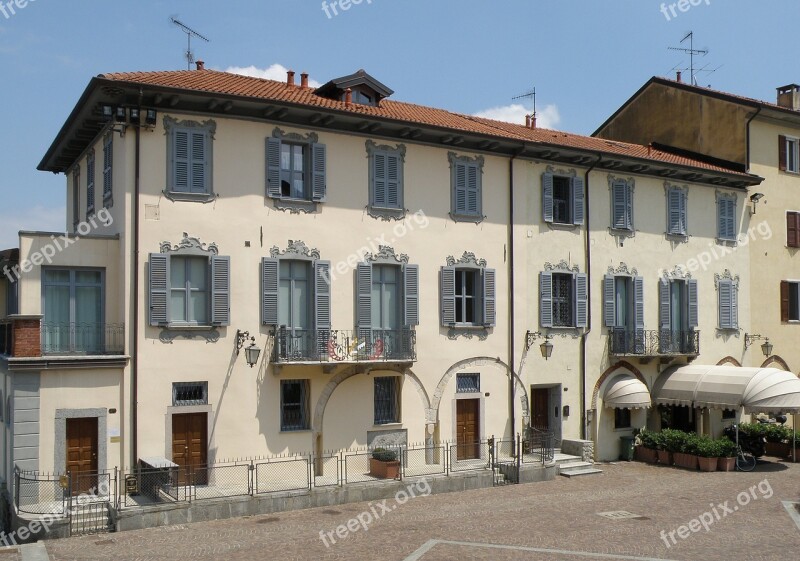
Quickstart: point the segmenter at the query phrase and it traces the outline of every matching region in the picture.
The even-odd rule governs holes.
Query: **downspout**
[[[581,439],[587,440],[587,405],[586,400],[587,394],[586,390],[587,370],[587,354],[586,350],[588,337],[591,331],[592,321],[592,282],[590,226],[590,174],[602,160],[602,155],[598,155],[596,161],[586,170],[584,181],[584,202],[585,216],[584,232],[585,254],[585,269],[587,276],[587,326],[581,338],[580,358],[581,366]]]
[[[746,163],[745,161],[746,168],[746,172],[750,173],[750,163],[751,143],[750,126],[753,120],[760,114],[762,110],[762,106],[759,106],[756,111],[748,120],[746,124]]]
[[[508,238],[509,250],[508,268],[509,272],[509,344],[509,357],[508,366],[511,370],[509,377],[509,413],[511,437],[515,443],[515,377],[513,372],[515,357],[515,308],[514,297],[515,285],[514,264],[515,260],[514,211],[514,164],[517,157],[525,151],[524,143],[519,151],[513,154],[509,162],[509,234]]]
[[[138,460],[138,344],[139,322],[139,232],[140,228],[139,215],[140,191],[140,126],[134,126],[135,134],[135,157],[134,170],[135,174],[133,206],[132,210],[134,231],[133,236],[134,265],[133,272],[133,334],[131,360],[132,364],[132,388],[131,433],[132,450],[131,465],[135,464]],[[138,107],[140,115],[143,96],[143,92],[140,87]]]

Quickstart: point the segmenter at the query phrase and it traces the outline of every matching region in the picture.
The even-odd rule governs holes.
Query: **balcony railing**
[[[41,322],[41,350],[43,355],[120,355],[124,353],[125,343],[125,333],[124,324],[84,323],[69,323]]]
[[[12,348],[12,337],[13,327],[10,320],[0,320],[0,355],[10,355]]]
[[[609,334],[609,351],[612,356],[620,356],[661,357],[674,356],[698,356],[700,351],[700,332],[695,330],[685,331],[657,330],[637,330],[613,329]]]
[[[281,327],[275,331],[275,341],[272,362],[285,364],[311,362],[340,363],[349,362],[365,363],[376,362],[408,362],[416,360],[416,332],[408,329],[396,330],[359,330],[355,331],[335,330],[293,330]]]

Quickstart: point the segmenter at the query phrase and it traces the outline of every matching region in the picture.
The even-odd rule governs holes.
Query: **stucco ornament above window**
[[[684,269],[681,265],[676,265],[672,270],[662,269],[661,274],[662,278],[669,280],[676,279],[692,279],[691,272]]]
[[[471,266],[477,268],[485,268],[487,265],[487,261],[481,258],[477,258],[474,253],[465,251],[460,259],[456,260],[454,256],[447,256],[447,266]]]
[[[396,254],[394,248],[387,246],[379,246],[379,250],[376,254],[370,253],[366,253],[364,257],[364,262],[399,264],[409,264],[409,256],[406,254]]]
[[[182,241],[177,244],[173,245],[169,241],[165,241],[160,244],[160,253],[181,253],[201,255],[219,255],[218,246],[214,242],[207,244],[202,242],[196,237],[189,236],[188,233],[184,232]]]
[[[544,271],[550,271],[576,273],[580,272],[579,266],[577,264],[572,266],[569,265],[566,260],[561,260],[558,264],[554,265],[548,261],[544,265]]]
[[[610,275],[620,275],[631,276],[633,277],[638,276],[638,270],[635,268],[630,268],[625,262],[620,262],[620,265],[617,267],[609,266],[607,272]]]
[[[289,240],[288,243],[287,249],[281,251],[278,246],[273,246],[270,251],[270,258],[300,259],[311,260],[317,260],[321,259],[319,250],[315,248],[309,248],[303,241],[297,240]]]

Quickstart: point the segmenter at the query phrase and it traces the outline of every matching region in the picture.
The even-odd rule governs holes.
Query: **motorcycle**
[[[766,438],[762,436],[749,435],[738,431],[738,425],[733,425],[723,429],[723,434],[733,442],[737,442],[737,432],[738,434],[738,443],[744,452],[748,452],[758,459],[766,454]]]

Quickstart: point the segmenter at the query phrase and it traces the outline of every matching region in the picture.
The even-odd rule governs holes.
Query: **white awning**
[[[689,365],[669,369],[663,372],[656,381],[653,390],[654,402],[658,404],[691,406],[695,407],[738,410],[743,407],[752,412],[782,412],[787,413],[800,412],[800,379],[790,372],[769,368],[746,368],[727,365],[718,366]]]
[[[646,385],[630,374],[620,374],[610,381],[603,395],[603,402],[606,407],[618,409],[632,409],[647,408],[651,406],[651,398],[650,393]]]

